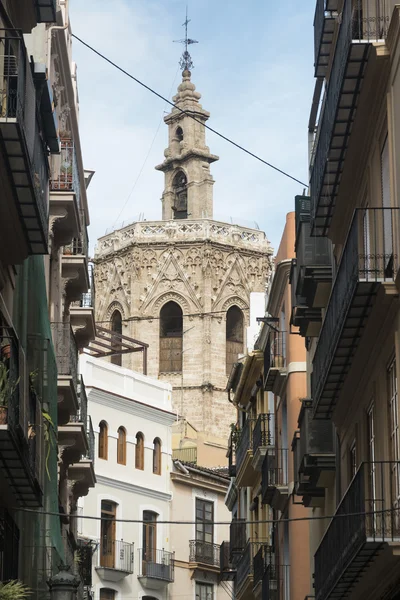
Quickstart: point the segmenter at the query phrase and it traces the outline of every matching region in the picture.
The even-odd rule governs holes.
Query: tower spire
[[[184,44],[185,48],[180,59],[179,64],[182,71],[190,71],[194,66],[191,56],[188,50],[188,46],[192,44],[198,43],[198,41],[190,38],[188,38],[188,25],[190,21],[188,18],[188,9],[186,4],[186,17],[185,21],[182,25],[185,29],[185,38],[180,40],[174,40],[174,42]]]

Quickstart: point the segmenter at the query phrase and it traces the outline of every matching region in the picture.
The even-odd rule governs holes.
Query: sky
[[[211,114],[208,124],[239,144],[302,181],[307,182],[307,127],[314,84],[313,69],[313,31],[314,1],[279,0],[188,0],[189,37],[200,41],[190,47],[193,62],[192,79],[202,96],[201,103]],[[92,251],[97,239],[111,229],[136,220],[140,214],[147,220],[161,219],[161,197],[165,176],[153,168],[163,161],[167,140],[167,127],[162,120],[169,106],[73,39],[73,57],[78,66],[78,79],[81,141],[85,168],[96,170],[88,191],[91,224],[89,230]],[[72,32],[162,95],[172,99],[181,80],[178,62],[183,48],[172,40],[184,38],[185,0],[69,0]],[[302,193],[304,188],[229,144],[212,133],[207,131],[207,142],[211,152],[221,159],[210,166],[214,179],[214,217],[250,225],[257,223],[277,250],[285,222],[285,214],[294,209],[294,195]]]

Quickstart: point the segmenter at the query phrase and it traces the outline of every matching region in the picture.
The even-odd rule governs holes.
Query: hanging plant
[[[50,455],[51,449],[55,447],[54,442],[52,435],[52,431],[56,436],[56,429],[53,421],[49,413],[43,410],[42,411],[43,422],[44,428],[44,440],[47,447],[45,466],[46,470],[49,480],[51,480],[50,474],[48,466],[48,462]]]
[[[242,431],[237,425],[238,424],[231,423],[230,427],[231,431],[231,436],[232,446],[236,452],[236,450],[238,445],[239,445]]]

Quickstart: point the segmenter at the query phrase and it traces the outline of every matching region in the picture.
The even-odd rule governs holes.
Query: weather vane
[[[182,71],[189,70],[194,68],[193,62],[190,54],[188,50],[188,46],[192,44],[198,43],[198,41],[193,39],[188,38],[188,24],[190,21],[188,17],[187,5],[186,7],[186,17],[185,22],[181,25],[185,27],[185,38],[180,40],[174,40],[175,43],[181,43],[185,45],[185,49],[180,59],[179,64]]]

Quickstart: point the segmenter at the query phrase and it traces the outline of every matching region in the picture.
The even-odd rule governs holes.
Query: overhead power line
[[[225,314],[228,312],[225,310],[218,311],[209,311],[193,313],[182,314],[182,317],[190,317],[201,316],[201,317],[209,315]],[[160,315],[156,316],[135,316],[120,320],[123,322],[127,322],[145,320],[159,320],[161,319]],[[106,323],[110,323],[110,320],[106,320],[102,321],[96,320],[96,324]],[[249,306],[239,309],[242,311],[246,311],[250,310]]]
[[[265,160],[208,125],[205,124],[193,115],[185,111],[166,98],[149,86],[147,85],[97,50],[89,44],[74,34],[71,35],[74,38],[97,55],[115,68],[162,100],[202,125],[208,130],[215,134],[237,148],[274,170],[305,187],[308,188],[308,184],[305,183]]]
[[[276,524],[288,522],[314,521],[329,520],[351,517],[361,517],[371,515],[376,515],[388,513],[400,513],[400,508],[390,508],[378,510],[356,512],[352,513],[344,513],[329,515],[315,515],[304,517],[297,517],[274,519],[244,520],[239,521],[247,525],[270,524]],[[108,521],[124,523],[142,524],[148,522],[141,519],[118,519],[99,516],[80,515],[76,514],[74,515],[68,514],[69,518],[83,519],[101,521]],[[25,507],[14,507],[14,511],[54,516],[65,517],[65,513],[54,512],[50,511],[38,511],[34,509],[30,509]],[[186,521],[176,520],[157,520],[157,524],[186,525],[196,525],[198,522],[191,520]],[[231,525],[232,521],[206,521],[213,525]]]

